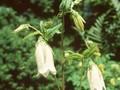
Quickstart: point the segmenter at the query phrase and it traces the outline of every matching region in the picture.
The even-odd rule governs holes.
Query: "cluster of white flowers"
[[[40,74],[44,76],[45,77],[47,77],[49,73],[54,74],[52,75],[56,75],[56,70],[54,65],[53,54],[52,48],[42,39],[40,37],[36,44],[36,48],[35,53],[36,60],[38,71],[38,76]]]
[[[36,44],[36,48],[35,53],[36,60],[38,71],[38,75],[40,74],[44,76],[45,77],[47,77],[49,73],[54,74],[52,75],[56,75],[56,70],[54,65],[53,52],[51,47],[41,38],[39,38]],[[106,90],[105,85],[102,74],[98,67],[97,66],[93,61],[90,65],[90,68],[88,68],[87,74],[90,87],[90,90]]]

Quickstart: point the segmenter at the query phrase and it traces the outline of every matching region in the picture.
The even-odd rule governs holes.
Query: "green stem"
[[[82,76],[84,72],[83,68],[84,70],[84,67],[82,67],[81,69],[81,73],[80,77],[81,75],[80,80],[80,90],[82,90],[82,79],[83,77]],[[83,58],[82,60],[82,65],[83,63]]]
[[[81,75],[80,79],[81,83],[80,84],[80,90],[82,90],[82,82],[85,76],[85,70],[87,69],[84,64],[83,67],[81,69]],[[87,39],[85,37],[85,33],[83,31],[83,33],[79,35],[81,35],[83,40],[84,40],[86,47],[89,48],[89,44],[88,46]],[[84,61],[84,57],[82,60],[82,63],[84,63],[85,59]]]
[[[55,75],[55,81],[57,85],[58,90],[60,90],[60,87],[58,83],[57,82],[57,77]]]
[[[34,27],[30,25],[29,26],[29,27],[36,31],[41,35],[43,34],[39,31],[39,30]]]
[[[65,61],[64,54],[64,42],[63,44],[64,36],[64,11],[63,14],[63,28],[61,34],[61,44],[62,56],[62,64],[61,62],[62,68],[62,90],[65,90],[65,83],[64,70],[64,65]]]
[[[64,71],[64,63],[62,66],[62,90],[65,90],[65,84]]]
[[[89,48],[89,45],[87,43],[87,39],[85,37],[85,32],[81,33],[83,34],[80,33],[80,35],[81,35],[83,40],[84,40],[86,47]]]

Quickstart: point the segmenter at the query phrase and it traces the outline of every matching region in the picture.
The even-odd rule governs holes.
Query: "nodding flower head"
[[[56,70],[54,65],[53,54],[52,48],[42,39],[40,37],[36,44],[36,48],[35,53],[36,60],[38,71],[38,76],[40,74],[44,76],[45,77],[47,77],[49,73],[54,74],[52,75],[56,75]]]
[[[92,62],[89,69],[88,68],[87,74],[90,87],[90,90],[106,90],[105,85],[101,71],[99,69],[96,64]]]

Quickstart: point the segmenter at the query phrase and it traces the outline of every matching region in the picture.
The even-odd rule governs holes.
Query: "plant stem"
[[[82,79],[83,77],[82,76],[84,71],[83,70],[84,68],[82,66],[81,70],[81,74],[80,77],[81,75],[80,80],[80,90],[82,90]],[[82,60],[82,65],[83,63],[83,58]]]
[[[63,44],[64,40],[63,42],[64,38],[64,23],[65,25],[64,20],[64,11],[63,14],[63,20],[62,18],[63,22],[63,28],[61,32],[61,45],[62,57],[62,64],[61,62],[62,68],[62,90],[65,90],[65,83],[64,70],[64,65],[65,61],[64,54],[64,42]]]
[[[81,81],[80,86],[80,90],[82,90],[82,82],[85,77],[86,73],[85,75],[85,70],[87,69],[84,64],[82,68],[81,67],[81,72],[80,83]],[[83,39],[85,44],[88,49],[89,47],[89,45],[87,43],[87,39],[85,37],[85,33],[83,32],[84,33],[80,34],[82,36],[82,40]],[[82,60],[82,63],[84,63],[85,59],[84,61],[84,57]]]
[[[29,27],[36,31],[41,35],[43,34],[39,31],[39,30],[34,27],[30,25],[29,26]]]
[[[57,84],[58,90],[60,90],[60,87],[58,83],[57,82],[57,77],[55,75],[55,81]]]
[[[65,90],[65,84],[64,71],[64,63],[62,66],[62,90]]]
[[[83,39],[85,44],[88,49],[89,47],[89,45],[87,43],[87,39],[85,37],[85,32],[81,33],[83,34],[80,33],[81,37],[82,35],[82,39]]]

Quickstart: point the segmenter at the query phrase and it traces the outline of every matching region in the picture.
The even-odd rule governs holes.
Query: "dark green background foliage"
[[[29,23],[39,29],[39,24],[40,20],[49,20],[47,19],[56,17],[57,13],[58,13],[59,9],[60,0],[1,0],[0,3],[0,90],[57,90],[57,84],[60,84],[61,80],[61,69],[59,57],[60,57],[59,52],[60,54],[60,37],[59,35],[55,35],[53,39],[51,39],[49,43],[53,49],[54,51],[55,63],[57,70],[57,75],[58,79],[56,83],[54,77],[50,75],[48,79],[43,78],[42,76],[40,77],[36,77],[37,71],[37,67],[35,62],[34,51],[35,47],[36,37],[34,37],[28,38],[25,42],[22,38],[26,35],[27,31],[23,33],[17,34],[17,35],[13,33],[13,30],[21,24]],[[98,43],[102,54],[102,57],[97,60],[96,62],[103,72],[107,88],[107,90],[119,90],[120,88],[120,62],[119,64],[120,58],[120,1],[118,0],[83,0],[80,5],[75,7],[75,9],[79,11],[86,21],[85,27],[85,31],[86,37]],[[66,90],[80,90],[80,84],[82,89],[83,90],[89,90],[89,88],[87,80],[87,76],[81,83],[80,78],[81,74],[80,70],[82,69],[78,66],[76,61],[72,62],[74,63],[68,63],[65,68],[65,70]],[[72,29],[73,24],[71,20],[68,16],[70,15],[66,16],[65,17],[65,32],[64,45],[66,50],[71,50],[78,51],[86,49],[85,44],[77,32],[73,31],[73,27]]]

